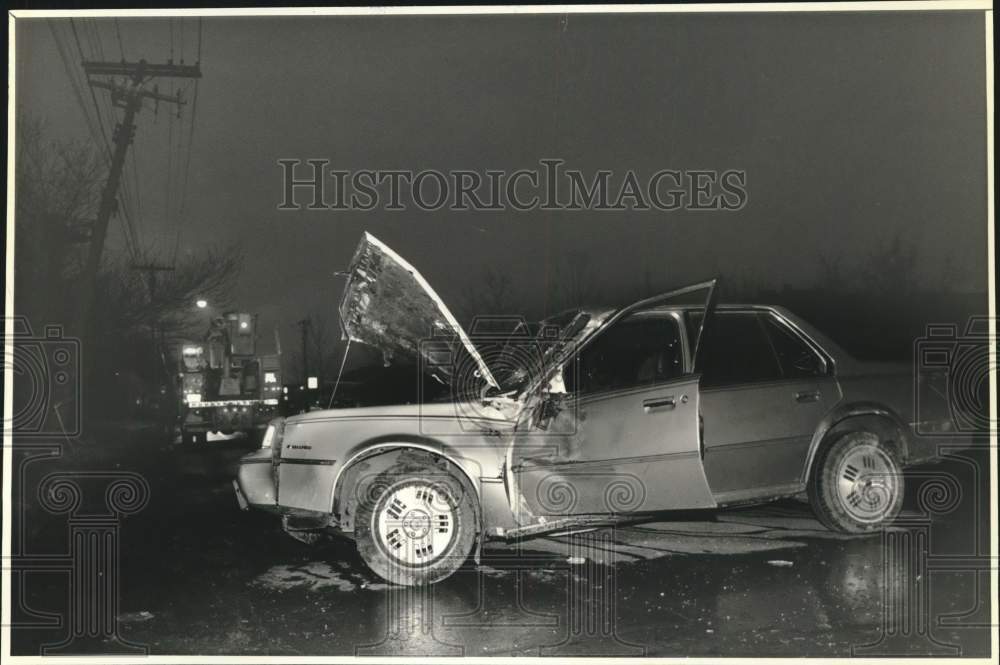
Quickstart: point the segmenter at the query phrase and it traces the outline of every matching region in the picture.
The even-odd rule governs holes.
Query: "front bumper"
[[[247,431],[264,429],[277,411],[277,406],[260,404],[260,402],[244,400],[232,400],[224,402],[203,402],[188,408],[183,420],[185,429],[192,431]]]
[[[268,449],[262,449],[249,454],[241,458],[238,464],[237,477],[233,484],[237,494],[237,499],[243,508],[244,501],[250,507],[268,510],[277,510],[277,490],[274,478],[274,469],[272,461],[272,451]]]

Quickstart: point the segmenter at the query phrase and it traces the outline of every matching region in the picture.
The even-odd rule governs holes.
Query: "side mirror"
[[[827,374],[827,364],[823,358],[814,353],[804,353],[792,363],[795,368],[799,370],[815,376],[822,376]]]
[[[540,400],[535,410],[533,420],[536,427],[541,430],[547,430],[551,422],[559,413],[562,409],[563,395],[557,394],[546,394]]]

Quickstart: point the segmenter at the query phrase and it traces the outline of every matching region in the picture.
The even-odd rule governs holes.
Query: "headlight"
[[[272,449],[272,455],[275,456],[279,454],[283,435],[284,419],[280,417],[273,419],[269,422],[262,441],[262,448],[268,448]]]
[[[275,424],[269,424],[265,432],[262,442],[261,447],[264,448],[270,448],[272,444],[276,430]]]

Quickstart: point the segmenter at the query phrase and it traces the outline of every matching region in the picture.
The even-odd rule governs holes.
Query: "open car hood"
[[[351,263],[339,311],[345,335],[351,340],[375,347],[381,350],[387,362],[398,355],[415,359],[423,370],[461,392],[480,390],[488,386],[499,389],[499,384],[468,336],[437,294],[415,268],[367,231],[359,243]]]

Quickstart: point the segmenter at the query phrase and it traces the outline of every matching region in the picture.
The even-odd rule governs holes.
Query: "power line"
[[[101,143],[107,152],[109,160],[111,156],[111,145],[101,120],[99,106],[96,95],[92,86],[88,86],[95,111],[97,119],[97,123],[103,139]],[[70,24],[74,38],[81,60],[86,62],[87,58],[84,53],[76,27],[73,19],[71,17]]]
[[[61,60],[65,69],[68,81],[74,96],[81,111],[91,137],[95,144],[97,157],[102,163],[107,164],[108,160],[102,147],[100,137],[94,120],[91,116],[81,90],[82,83],[78,79],[78,74],[71,64],[68,52],[69,48],[65,43],[56,28],[56,23],[49,18],[47,22]],[[78,230],[86,234],[87,223],[82,220],[75,220],[76,222],[81,223],[84,228]],[[85,239],[87,235],[80,235],[80,239]],[[69,224],[73,224],[74,220],[68,220]]]
[[[130,184],[127,176],[123,178],[118,199],[121,214],[118,219],[122,225],[122,230],[128,252],[134,257],[139,250],[140,245],[137,213],[133,210],[138,208],[137,200],[138,180]],[[112,103],[107,97],[101,96],[108,124],[113,131],[120,126]],[[134,141],[132,147],[134,152],[135,146]]]
[[[134,258],[140,251],[141,244],[139,229],[139,182],[137,178],[130,184],[127,171],[120,185],[121,196],[117,197],[120,214],[119,219],[122,226],[122,233],[125,243],[127,252]],[[91,19],[85,25],[90,27],[89,35],[91,55],[103,58],[104,52],[99,26],[96,20]],[[103,106],[109,128],[114,132],[119,125],[112,100],[105,96],[101,96]],[[104,120],[102,116],[100,121],[103,130]],[[93,83],[90,88],[93,94]],[[135,148],[134,142],[132,146],[134,152]]]
[[[133,142],[132,149],[129,154],[129,158],[131,163],[131,178],[134,185],[134,193],[136,212],[137,217],[141,219],[142,215],[142,201],[140,193],[138,170],[137,164],[139,160],[139,145]]]
[[[103,45],[98,26],[95,19],[82,19],[84,26],[88,28],[92,54],[96,57],[91,59],[96,59],[105,60],[104,54]]]
[[[56,45],[60,58],[64,66],[73,94],[79,105],[92,136],[98,148],[98,154],[103,158],[105,157],[101,142],[98,139],[97,129],[94,124],[89,114],[81,89],[81,85],[78,81],[75,70],[72,68],[66,47],[56,29],[55,24],[51,19],[47,19],[47,23],[49,27]]]
[[[192,107],[189,117],[189,127],[186,156],[181,187],[181,198],[180,207],[178,215],[178,233],[175,243],[174,258],[176,258],[177,250],[179,245],[181,228],[184,222],[187,202],[187,194],[191,160],[193,149],[193,145],[195,122],[195,118],[197,111],[198,94],[199,90],[199,82],[197,79],[194,84],[194,92],[192,102]]]
[[[123,132],[127,123],[118,121],[117,106],[126,107],[121,101],[134,92],[143,98],[180,103],[181,95],[175,87],[168,96],[141,90],[140,83],[157,76],[176,76],[193,78],[194,90],[188,128],[174,127],[176,118],[169,118],[168,127],[166,199],[164,203],[164,214],[168,220],[176,220],[178,231],[172,258],[175,262],[187,206],[187,194],[193,150],[199,91],[200,63],[203,42],[202,21],[197,22],[197,60],[194,66],[142,63],[143,75],[130,85],[125,81],[119,81],[117,77],[133,75],[136,64],[125,63],[124,39],[120,22],[114,18],[111,40],[118,45],[121,64],[98,60],[105,52],[100,22],[90,19],[69,20],[73,41],[86,73],[82,75],[72,66],[69,51],[54,22],[48,21],[74,96],[94,140],[101,148],[99,153],[105,163],[110,165],[113,150],[110,135]],[[133,258],[141,253],[140,226],[142,207],[138,146],[132,144],[132,149],[123,151],[131,163],[126,169],[119,168],[117,205],[125,248]],[[182,41],[180,55],[184,61],[184,27],[182,19],[176,28]],[[174,25],[170,20],[171,56],[176,57]],[[111,97],[96,94],[94,87],[103,87],[112,91]],[[85,84],[90,90],[90,110],[82,89]],[[108,77],[102,81],[94,80],[94,76]],[[189,82],[183,91],[191,90]]]
[[[172,261],[175,261],[179,248],[181,233],[185,219],[188,183],[193,146],[195,122],[197,111],[198,95],[200,79],[195,79],[191,111],[189,117],[189,129],[181,187],[180,204],[178,216],[178,230],[176,235]],[[199,17],[197,25],[197,55],[196,66],[200,66],[202,51],[202,18]]]
[[[169,113],[167,122],[168,126],[168,143],[166,153],[166,160],[165,197],[165,207],[164,214],[169,224],[170,218],[172,199],[172,188],[174,177],[173,155],[174,151],[173,131],[174,119],[174,113]]]
[[[67,69],[67,75],[92,137],[98,147],[98,154],[105,164],[109,164],[110,158],[110,146],[107,141],[107,135],[100,107],[91,87],[91,99],[94,104],[93,116],[88,110],[79,88],[82,84],[78,81],[76,72],[69,64],[69,57],[53,22],[49,20],[49,25],[62,59]],[[123,234],[128,252],[134,256],[137,251],[138,242],[132,221],[132,215],[129,204],[129,194],[127,189],[121,201],[123,220]],[[82,59],[86,58],[75,24],[71,23],[74,34],[74,40]],[[112,111],[109,107],[106,112],[113,117]]]
[[[120,187],[121,195],[118,199],[123,236],[127,251],[133,258],[141,252],[141,189],[137,166],[138,146],[134,142],[128,156],[131,163],[131,170],[124,171]],[[88,42],[92,62],[96,58],[103,58],[105,53],[99,24],[95,19],[84,21],[84,36]],[[95,109],[102,135],[106,136],[105,125],[105,115],[108,127],[112,130],[119,125],[112,100],[102,95],[103,115],[95,101]],[[123,41],[121,37],[120,26],[115,18],[115,29],[121,53],[124,57]],[[78,47],[82,57],[83,50],[78,39]],[[90,94],[94,95],[92,84]]]
[[[79,89],[81,85],[75,72],[69,63],[69,57],[53,22],[48,20],[58,50],[67,72],[67,76],[92,137],[99,146],[99,154],[106,165],[110,157],[110,145],[107,140],[104,115],[92,87],[89,86],[94,109],[93,114],[89,112]],[[123,235],[128,253],[135,258],[139,250],[139,242],[131,203],[134,196],[138,209],[138,178],[133,188],[123,182],[120,209],[123,227]],[[71,19],[70,23],[75,43],[82,60],[87,60],[76,24]],[[92,53],[98,53],[92,31],[85,31],[84,35]],[[105,100],[104,112],[109,116],[109,124],[114,124],[114,114],[109,103]]]
[[[99,25],[96,19],[90,19],[91,24],[98,50],[101,60],[106,59],[103,45],[103,41]]]
[[[125,60],[125,56],[122,38],[121,37],[120,27],[119,22],[117,17],[114,17],[114,23],[115,29],[119,46],[121,59],[124,61]]]
[[[139,249],[137,246],[137,240],[132,220],[127,183],[123,181],[121,187],[123,196],[120,199],[119,216],[122,222],[123,236],[128,254],[135,260],[139,253]]]

